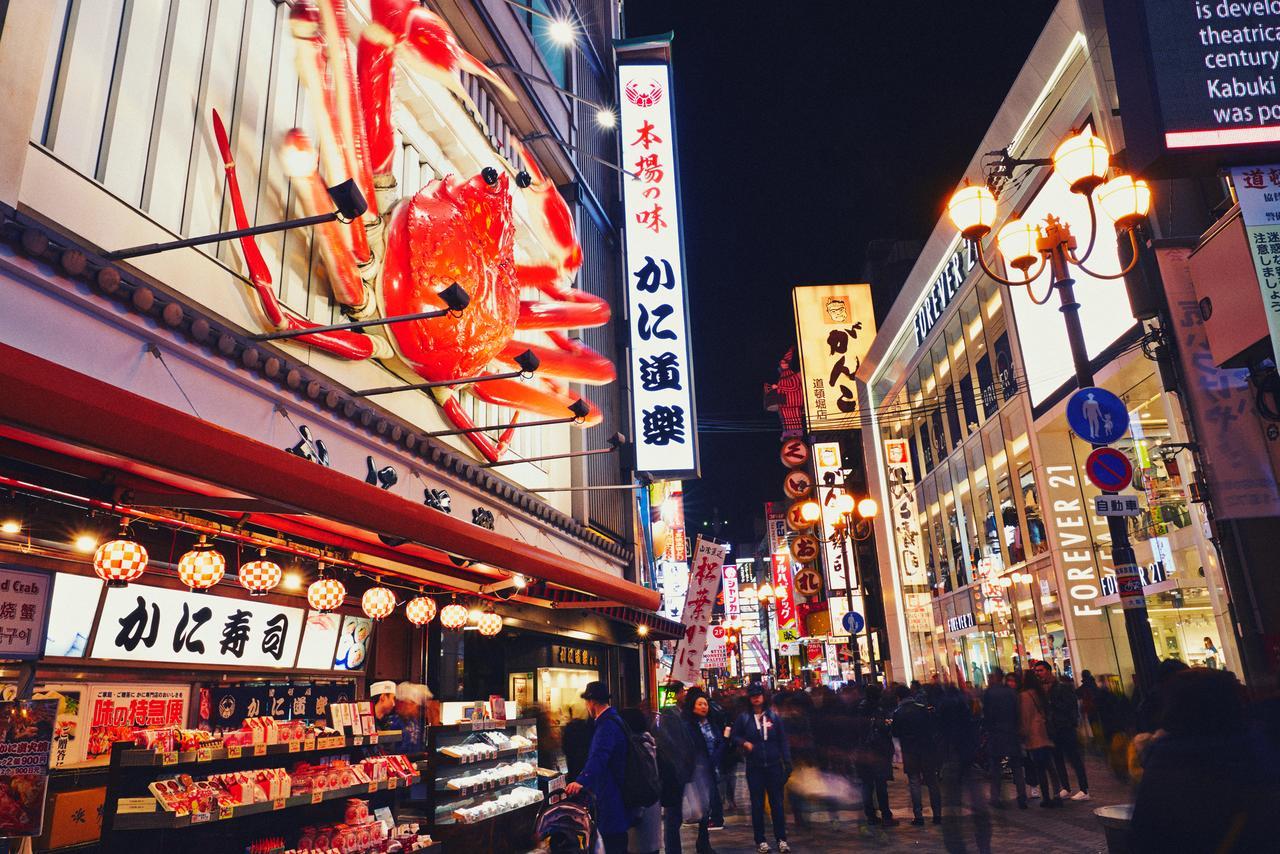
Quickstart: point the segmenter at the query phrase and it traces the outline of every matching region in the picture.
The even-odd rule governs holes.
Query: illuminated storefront
[[[1106,521],[1093,513],[1094,490],[1081,476],[1089,445],[1069,434],[1064,413],[1074,371],[1057,300],[1039,306],[1044,293],[1002,288],[983,272],[948,218],[937,223],[858,374],[865,409],[874,412],[875,429],[863,431],[869,476],[894,512],[878,539],[891,642],[895,647],[895,677],[983,682],[991,669],[1017,670],[1040,658],[1078,679],[1083,668],[1129,683],[1133,670],[1115,584]],[[1202,506],[1190,500],[1195,471],[1186,447],[1185,413],[1139,345],[1146,329],[1133,317],[1125,284],[1079,275],[1076,282],[1087,351],[1099,385],[1119,395],[1130,411],[1132,430],[1118,446],[1134,460],[1140,511],[1128,528],[1145,575],[1152,628],[1159,656],[1229,667],[1235,655],[1224,585]],[[983,181],[983,153],[1008,147],[1015,158],[1047,158],[1060,139],[1087,126],[1104,139],[1119,139],[1110,90],[1103,85],[1098,57],[1106,55],[1105,29],[1089,26],[1078,3],[1060,3],[964,174],[972,181]],[[1090,234],[1090,209],[1060,178],[1030,169],[999,179],[1001,210],[1034,222],[1053,211],[1081,234]],[[1090,267],[1107,273],[1121,268],[1115,243],[1103,235],[1094,247]],[[1100,44],[1090,44],[1086,32],[1099,33]]]

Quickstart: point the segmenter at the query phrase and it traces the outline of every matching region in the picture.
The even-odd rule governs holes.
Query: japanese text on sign
[[[665,64],[628,64],[624,58],[618,63],[623,164],[633,175],[624,180],[626,286],[630,323],[633,412],[636,435],[636,470],[671,473],[697,471],[697,462],[690,338],[686,310],[686,286],[680,227],[669,69]]]
[[[0,659],[33,659],[39,657],[43,648],[53,582],[52,574],[38,570],[12,568],[0,566]]]
[[[816,443],[812,449],[817,482],[817,495],[821,510],[821,533],[825,541],[824,557],[827,587],[829,591],[843,591],[849,587],[849,569],[846,565],[846,550],[857,547],[850,543],[843,543],[834,534],[838,525],[842,525],[844,521],[837,505],[837,498],[843,492],[847,471],[842,468],[842,458],[839,444],[835,442]]]
[[[906,440],[886,440],[884,444],[885,452],[885,477],[889,499],[888,522],[894,536],[902,584],[927,584],[927,576],[924,565],[920,528],[913,495],[913,473],[910,457],[910,448]]]
[[[699,538],[690,567],[688,590],[682,615],[683,630],[676,649],[671,675],[672,679],[691,684],[699,682],[703,655],[706,648],[709,624],[723,576],[723,565],[727,550],[727,546]]]
[[[874,340],[876,332],[870,288],[867,284],[849,285],[795,287],[793,296],[801,370],[804,379],[806,412],[810,429],[822,429],[823,422],[850,418],[858,408],[854,376]]]

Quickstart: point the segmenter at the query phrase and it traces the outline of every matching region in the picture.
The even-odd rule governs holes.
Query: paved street
[[[1102,761],[1091,757],[1087,760],[1093,801],[1068,804],[1060,810],[1042,809],[1035,800],[1026,811],[1016,809],[992,810],[992,852],[1067,852],[1071,854],[1094,854],[1106,851],[1104,834],[1092,810],[1100,806],[1131,802],[1128,786],[1117,781]],[[897,768],[894,780],[889,784],[891,805],[902,825],[888,829],[866,826],[859,803],[839,813],[834,823],[825,812],[819,812],[805,829],[795,827],[793,814],[788,815],[789,840],[794,852],[834,852],[856,850],[887,852],[944,851],[943,828],[930,823],[918,828],[909,824],[912,816],[906,782]],[[755,851],[744,783],[739,775],[739,813],[726,816],[726,829],[711,833],[712,846],[720,854],[747,854]],[[961,818],[965,847],[955,851],[975,851],[972,819],[967,815]],[[696,829],[686,826],[683,841],[685,852],[695,852]],[[926,796],[926,822],[930,819]],[[773,844],[771,832],[766,838]]]

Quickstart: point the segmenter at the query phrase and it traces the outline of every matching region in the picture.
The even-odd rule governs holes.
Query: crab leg
[[[332,66],[330,60],[338,53],[345,58],[345,43],[337,46],[327,45],[320,14],[310,0],[301,0],[293,6],[290,15],[291,31],[294,39],[296,66],[313,111],[316,115],[326,178],[334,186],[355,177],[356,172],[352,167],[350,146],[355,142],[344,137],[340,117],[342,109],[340,92],[328,83],[331,69],[335,80],[342,76],[343,68]],[[357,262],[366,264],[372,257],[363,221],[355,220],[346,226],[346,241]]]
[[[364,218],[376,221],[378,211],[372,172],[369,163],[366,132],[349,51],[349,34],[346,18],[346,0],[321,0],[319,6],[325,46],[336,102],[336,114],[333,118],[340,125],[342,137],[348,142],[343,151],[349,173],[356,176],[359,186],[369,206]]]
[[[310,329],[320,325],[286,311],[280,304],[273,288],[271,274],[253,236],[239,238],[251,284],[258,295],[260,304],[269,322],[278,329]],[[368,336],[349,331],[336,331],[306,336],[304,340],[308,344],[347,359],[362,360],[374,356],[374,343]],[[215,137],[224,166],[234,219],[239,230],[250,227],[226,130],[219,114],[214,110],[213,117]]]
[[[362,105],[369,146],[368,158],[375,175],[392,175],[395,145],[391,111],[391,98],[395,72],[394,65],[396,43],[405,26],[404,18],[410,7],[399,0],[371,0],[372,22],[361,32],[357,52],[358,76],[363,90]]]
[[[488,402],[552,418],[564,416],[569,405],[579,399],[588,404],[589,412],[583,425],[589,427],[600,423],[602,419],[600,411],[591,401],[576,394],[558,394],[548,390],[543,383],[512,380],[497,380],[473,385],[470,389],[471,393]]]
[[[580,342],[552,332],[548,334],[557,346],[553,348],[526,343],[515,339],[508,343],[496,358],[505,365],[515,366],[515,357],[526,350],[530,350],[540,359],[539,374],[563,380],[594,385],[603,385],[616,380],[616,368],[610,361]]]
[[[474,422],[462,407],[459,401],[457,392],[449,388],[431,389],[433,395],[449,420],[457,429],[470,430],[476,426]],[[502,442],[496,445],[483,433],[476,431],[463,434],[481,455],[491,462],[497,462],[505,449]]]
[[[521,285],[532,285],[551,298],[551,301],[522,301],[517,325],[518,329],[531,330],[586,328],[600,326],[608,322],[611,315],[611,308],[605,300],[597,296],[560,284],[561,277],[549,266],[517,265],[517,277]]]
[[[541,168],[523,143],[513,140],[522,161],[532,180],[522,191],[535,218],[535,226],[553,255],[551,264],[519,265],[517,274],[522,283],[534,285],[544,290],[549,286],[559,287],[562,282],[566,284],[573,282],[583,262],[582,249],[577,239],[572,213],[552,180]]]

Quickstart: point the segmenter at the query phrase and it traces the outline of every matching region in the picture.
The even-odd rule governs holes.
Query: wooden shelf
[[[239,817],[311,805],[360,795],[409,787],[421,779],[418,774],[408,781],[389,780],[294,796],[266,802],[234,806],[219,813],[178,815],[164,811],[157,801],[156,812],[116,814],[114,821],[114,829],[120,831],[134,830],[181,829],[219,821],[232,820]]]
[[[334,750],[345,750],[368,745],[396,745],[402,740],[402,731],[386,731],[368,736],[337,736],[282,743],[233,747],[203,748],[198,750],[166,752],[142,749],[130,749],[121,752],[120,764],[129,767],[172,767],[191,764],[200,764],[254,757],[310,753]]]
[[[533,754],[537,752],[537,745],[532,745],[527,747],[514,747],[498,749],[496,755],[479,759],[471,759],[455,757],[436,751],[434,759],[437,765],[444,767],[455,767],[462,768],[467,767],[480,766],[502,760],[515,758],[523,754]]]
[[[460,789],[451,788],[445,785],[437,785],[435,791],[440,801],[449,801],[464,798],[470,798],[482,794],[513,787],[533,782],[536,783],[537,778],[535,774],[525,778],[505,783],[482,783]]]

